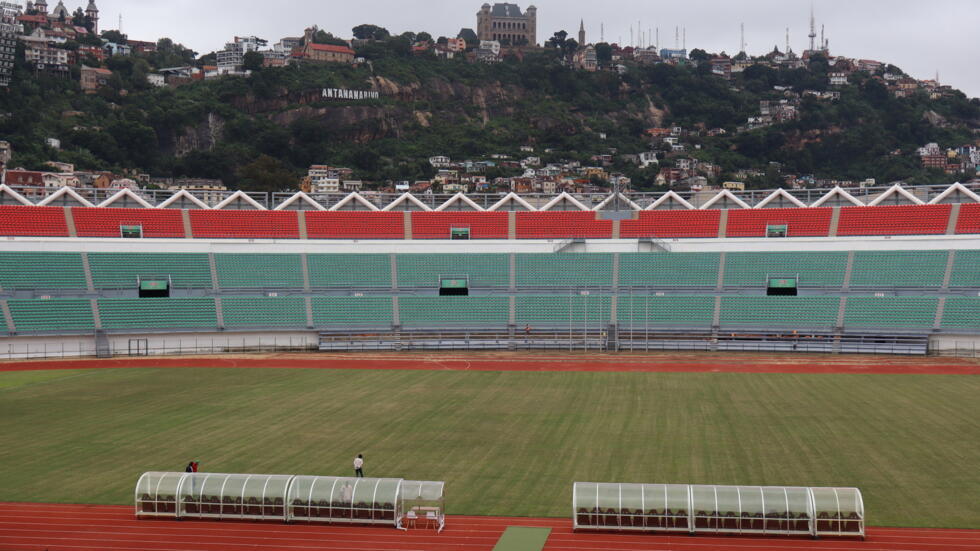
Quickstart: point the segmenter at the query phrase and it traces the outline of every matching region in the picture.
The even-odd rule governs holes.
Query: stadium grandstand
[[[576,196],[386,196],[354,193],[340,197],[232,192],[212,204],[190,192],[14,188],[0,185],[0,307],[2,313],[0,357],[19,358],[59,355],[136,355],[266,349],[335,350],[401,350],[422,349],[751,350],[920,354],[974,347],[980,336],[980,200],[977,187],[957,184],[949,187],[840,189]]]

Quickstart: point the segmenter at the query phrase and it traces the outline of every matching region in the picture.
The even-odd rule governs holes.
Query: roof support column
[[[945,291],[949,289],[957,251],[955,250],[949,250],[948,255],[947,262],[945,270],[944,277],[941,289]]]
[[[832,208],[832,215],[829,227],[828,233],[828,237],[836,237],[838,232],[839,223],[841,211],[841,206],[836,206]]]
[[[194,239],[193,233],[190,215],[188,209],[181,209],[181,213],[184,232],[185,238],[190,239]]]
[[[953,235],[956,233],[956,229],[958,225],[958,221],[961,208],[961,203],[956,203],[952,205],[949,217],[947,228],[945,234],[948,235]]]
[[[716,291],[721,291],[724,289],[724,285],[726,262],[727,253],[723,251],[719,253],[719,262],[718,275],[716,283]]]

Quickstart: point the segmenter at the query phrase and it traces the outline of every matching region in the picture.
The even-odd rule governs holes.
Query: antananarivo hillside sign
[[[380,96],[380,92],[371,90],[354,90],[331,88],[324,88],[322,91],[321,97],[327,99],[363,100],[366,99],[378,99]]]

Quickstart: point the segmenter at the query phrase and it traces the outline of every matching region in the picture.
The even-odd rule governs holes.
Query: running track
[[[443,354],[432,356],[417,355],[279,354],[248,356],[189,356],[185,357],[49,360],[0,362],[0,371],[125,368],[246,368],[453,370],[492,371],[562,371],[790,373],[932,374],[953,375],[980,375],[980,362],[965,359],[920,357],[913,358],[868,356],[791,356],[738,354],[728,355],[700,355],[669,354],[600,356],[564,355],[536,356],[506,353]]]
[[[101,506],[0,503],[0,551],[235,551],[243,549],[264,551],[490,551],[507,526],[536,526],[553,528],[544,550],[659,551],[956,551],[977,551],[980,547],[980,530],[951,530],[870,528],[867,540],[845,539],[768,538],[638,535],[607,533],[572,533],[570,520],[455,516],[448,517],[446,528],[440,535],[426,528],[402,532],[392,528],[289,525],[274,523],[137,520],[130,506]]]

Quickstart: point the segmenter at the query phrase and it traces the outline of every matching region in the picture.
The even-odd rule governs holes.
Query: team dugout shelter
[[[344,524],[389,525],[403,530],[418,520],[428,523],[441,532],[445,525],[444,483],[433,481],[412,481],[396,478],[377,478],[286,475],[162,472],[146,472],[138,479],[135,491],[135,512],[137,517],[187,518],[220,520],[229,519]]]
[[[694,534],[713,534],[843,536],[865,537],[865,516],[862,494],[857,488],[780,487],[576,482],[573,488],[573,520],[575,530],[602,530],[652,532],[678,532]]]

